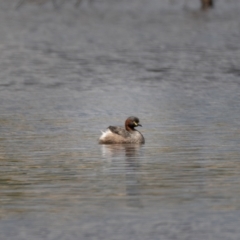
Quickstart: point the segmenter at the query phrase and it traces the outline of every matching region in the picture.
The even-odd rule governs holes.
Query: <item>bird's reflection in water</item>
[[[125,177],[126,194],[127,198],[126,199],[127,206],[141,208],[142,206],[140,198],[141,193],[139,177],[140,176],[139,172],[140,167],[139,158],[141,154],[142,145],[136,144],[126,144],[122,145],[114,144],[112,145],[102,145],[102,153],[104,157],[108,159],[111,163],[115,165],[114,168],[116,171],[116,165],[114,164],[118,163],[119,171],[124,171]],[[122,164],[124,160],[125,165],[124,169],[122,168]]]

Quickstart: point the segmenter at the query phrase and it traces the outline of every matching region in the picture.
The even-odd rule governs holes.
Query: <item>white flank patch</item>
[[[105,137],[110,133],[112,132],[108,129],[104,132],[105,131],[101,131],[102,133],[101,137],[100,135],[100,140],[104,140]]]

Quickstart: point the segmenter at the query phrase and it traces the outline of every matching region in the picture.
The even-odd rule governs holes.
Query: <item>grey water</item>
[[[18,1],[0,1],[0,6],[0,239],[23,240],[27,239],[42,240],[73,240],[77,239],[142,240],[187,240],[238,240],[240,236],[240,110],[239,106],[240,98],[240,5],[238,0],[226,1],[218,0],[213,10],[204,12],[199,10],[199,1],[187,1],[127,0],[94,0],[91,5],[86,1],[78,8],[74,7],[74,1],[65,1],[57,9],[50,1],[40,5],[28,1],[16,10]],[[110,125],[123,125],[126,118],[132,115],[138,116],[143,127],[139,129],[146,139],[146,145],[98,145],[97,138]]]

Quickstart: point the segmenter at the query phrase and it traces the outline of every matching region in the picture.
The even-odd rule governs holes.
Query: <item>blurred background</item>
[[[0,207],[0,239],[17,240],[54,240],[96,239],[125,240],[171,240],[176,239],[203,240],[238,240],[240,236],[240,193],[239,189],[240,173],[240,112],[239,108],[240,96],[240,0],[217,0],[213,1],[186,0],[0,0]],[[140,130],[146,139],[146,145],[99,145],[97,140],[102,131],[110,125],[123,125],[126,117],[136,115],[143,126]]]

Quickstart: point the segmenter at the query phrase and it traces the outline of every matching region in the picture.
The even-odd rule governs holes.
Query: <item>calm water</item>
[[[72,3],[66,3],[59,9],[54,9],[51,3],[40,6],[26,4],[16,11],[17,1],[2,1],[0,3],[0,185],[0,239],[69,240],[81,239],[138,240],[172,240],[176,239],[203,240],[238,240],[240,236],[240,147],[240,44],[240,5],[237,0],[229,1],[229,5],[219,0],[214,11],[203,13],[198,11],[198,2],[190,2],[186,8],[183,1],[111,1],[103,0],[94,2],[92,8],[85,1],[81,9],[74,9]],[[97,140],[101,131],[110,125],[121,125],[130,114],[138,116],[143,126],[140,130],[146,139],[146,145],[98,145]]]

